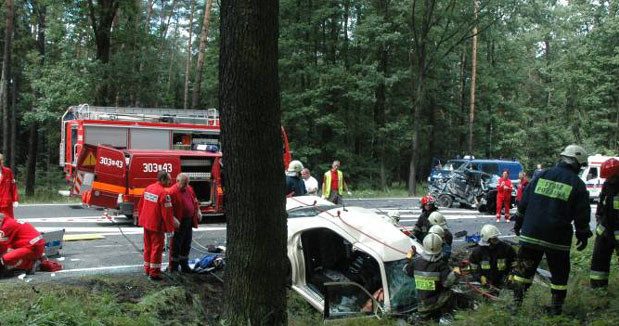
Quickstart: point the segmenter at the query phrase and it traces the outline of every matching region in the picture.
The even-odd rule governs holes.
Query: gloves
[[[480,279],[480,283],[483,285],[485,285],[489,282],[487,282],[487,278],[486,277],[482,275]]]
[[[460,267],[454,267],[453,270],[453,272],[459,275],[462,275],[462,271]]]
[[[16,202],[12,202],[14,203],[12,204],[14,208],[17,208],[19,206],[19,202],[15,201]]]
[[[588,230],[584,232],[576,232],[577,243],[576,241],[577,250],[580,251],[584,250],[587,246],[588,242],[588,238],[592,236],[592,231]]]
[[[349,191],[347,191],[347,194],[350,196],[353,194]]]
[[[173,219],[173,224],[174,228],[178,228],[180,226],[180,222],[175,216]]]

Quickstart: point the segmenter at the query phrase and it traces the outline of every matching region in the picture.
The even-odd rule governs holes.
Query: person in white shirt
[[[309,169],[305,168],[301,171],[301,175],[305,185],[307,193],[307,195],[313,195],[317,196],[318,194],[318,183],[316,179],[310,175],[310,173]]]

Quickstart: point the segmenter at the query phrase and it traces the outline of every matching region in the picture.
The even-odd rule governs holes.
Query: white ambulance
[[[601,164],[607,160],[614,157],[612,156],[604,156],[600,154],[596,154],[596,155],[588,157],[588,166],[582,169],[580,173],[580,177],[585,183],[591,199],[595,199],[599,198],[600,193],[605,180],[604,178],[601,178],[600,174]],[[615,157],[613,158],[619,159],[619,157]]]

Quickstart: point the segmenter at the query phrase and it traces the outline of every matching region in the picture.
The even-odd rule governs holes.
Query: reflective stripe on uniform
[[[615,239],[619,241],[619,230],[615,231],[614,230],[614,235]]]
[[[570,195],[572,191],[572,186],[567,184],[555,181],[548,180],[543,178],[539,178],[535,188],[534,193],[540,195],[564,201],[568,201]]]
[[[430,272],[414,270],[414,277],[416,278],[429,279],[427,280],[439,281],[440,279],[440,272]]]
[[[528,279],[523,277],[517,276],[519,275],[514,275],[514,280],[521,283],[525,283],[530,284],[532,283],[532,279]]]
[[[603,225],[599,224],[600,225],[597,225],[596,229],[596,233],[598,236],[602,236],[604,233],[606,229]]]
[[[158,202],[158,195],[153,194],[148,192],[144,192],[143,198],[148,201],[154,202]]]
[[[497,259],[497,269],[500,271],[502,271],[506,269],[506,259]]]
[[[549,242],[529,237],[524,235],[520,235],[520,241],[541,246],[546,248],[565,251],[569,251],[570,250],[570,246],[554,244]]]
[[[561,285],[551,284],[551,289],[553,290],[566,291],[567,289],[567,285]]]
[[[615,210],[619,210],[619,196],[615,196],[613,200],[613,207]]]
[[[609,276],[609,272],[593,271],[592,269],[590,272],[590,279],[593,280],[608,280]]]
[[[491,268],[490,263],[489,261],[481,261],[481,268],[485,270],[489,270]]]
[[[151,263],[150,266],[152,268],[160,268],[162,264],[160,263]]]
[[[43,239],[41,235],[38,236],[30,240],[29,243],[30,245],[34,245],[36,243],[40,240]]]

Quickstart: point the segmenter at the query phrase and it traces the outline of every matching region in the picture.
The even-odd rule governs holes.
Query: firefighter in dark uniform
[[[610,261],[614,250],[616,250],[619,257],[619,160],[612,158],[603,163],[601,167],[601,177],[606,179],[601,192],[599,201],[596,212],[597,227],[596,228],[596,236],[591,264],[590,281],[592,287],[607,287],[610,269]]]
[[[587,163],[587,153],[583,148],[577,145],[568,145],[560,155],[560,160],[556,167],[545,170],[533,179],[525,191],[521,202],[519,203],[514,230],[519,237],[520,248],[514,272],[515,287],[514,292],[516,303],[521,304],[526,290],[530,287],[536,270],[543,256],[546,255],[551,275],[551,283],[552,303],[549,311],[551,315],[560,315],[567,292],[567,284],[570,268],[570,250],[572,239],[574,235],[572,221],[576,230],[577,248],[581,252],[587,245],[588,238],[593,236],[589,228],[590,216],[589,194],[584,183],[577,175],[581,167]]]
[[[427,234],[429,230],[432,225],[430,223],[428,219],[430,214],[438,210],[434,197],[427,195],[421,198],[421,209],[422,211],[413,229],[413,234],[418,241],[422,241]]]
[[[439,318],[442,314],[450,312],[456,304],[456,298],[450,288],[457,280],[457,276],[442,258],[442,246],[443,242],[439,235],[431,233],[427,235],[423,240],[423,245],[424,251],[415,255],[409,263],[405,266],[405,271],[409,276],[414,277],[416,290],[420,304],[418,308],[418,313],[422,319],[434,319]]]
[[[472,251],[469,258],[471,271],[474,279],[484,285],[491,285],[498,288],[502,287],[506,284],[511,271],[516,259],[516,252],[510,245],[498,239],[498,237],[501,233],[495,225],[485,224],[481,230],[481,239],[476,247]]]

